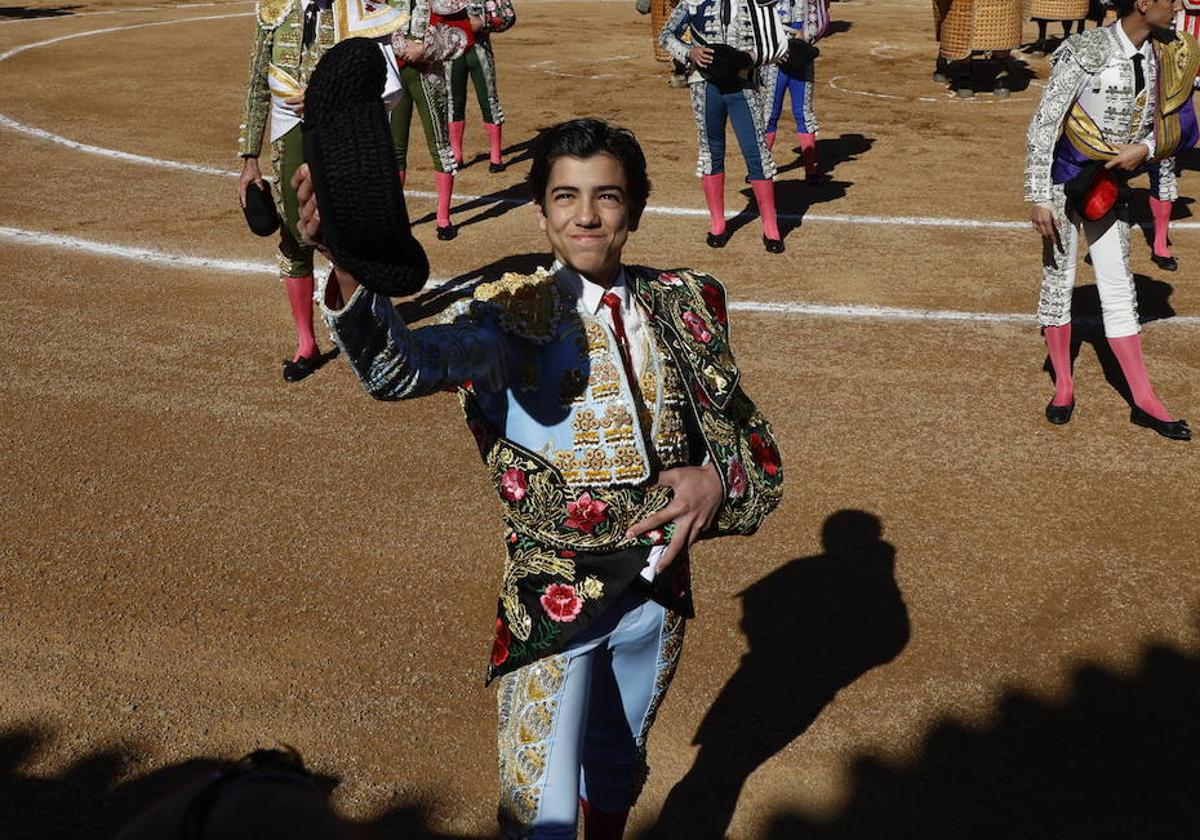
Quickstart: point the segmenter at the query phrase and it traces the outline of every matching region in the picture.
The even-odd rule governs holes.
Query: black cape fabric
[[[714,84],[722,94],[730,94],[747,87],[747,80],[741,75],[742,71],[752,66],[753,61],[749,54],[724,44],[714,44],[709,47],[713,52],[713,57],[708,67],[700,68],[700,72],[703,77]]]
[[[243,210],[248,226],[253,233],[264,237],[269,236],[276,232],[280,225],[280,219],[274,204],[270,185],[264,181],[261,187],[253,182],[247,185]]]
[[[429,275],[429,263],[421,244],[413,236],[396,166],[393,142],[382,100],[387,64],[376,42],[356,37],[335,45],[319,60],[306,91],[303,133],[304,158],[309,167],[320,216],[322,240],[333,254],[334,262],[371,291],[390,297],[413,295],[422,288]]]

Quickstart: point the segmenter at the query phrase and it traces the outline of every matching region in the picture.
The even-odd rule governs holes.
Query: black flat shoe
[[[1164,270],[1173,272],[1178,270],[1178,260],[1173,256],[1168,256],[1164,257],[1151,253],[1151,260],[1160,268]]]
[[[449,241],[455,239],[458,234],[457,226],[452,225],[446,226],[437,226],[436,231],[436,236],[439,241]]]
[[[763,238],[764,249],[769,253],[775,254],[784,253],[785,247],[782,239],[771,239],[764,235]]]
[[[729,233],[715,234],[711,232],[707,234],[706,243],[710,248],[723,248],[727,244],[729,237]]]
[[[1075,405],[1074,399],[1070,404],[1065,406],[1056,405],[1052,402],[1047,404],[1045,411],[1046,420],[1055,425],[1064,425],[1068,423],[1072,416]]]
[[[1131,410],[1130,420],[1133,424],[1152,429],[1162,436],[1175,440],[1187,441],[1191,440],[1192,434],[1185,420],[1164,421],[1153,417],[1135,405]]]
[[[493,174],[498,173],[504,172],[506,169],[506,164],[502,162],[500,163],[489,162],[488,171]]]
[[[319,366],[322,354],[318,353],[310,357],[302,357],[296,360],[284,360],[282,375],[284,380],[288,382],[297,382],[304,379],[313,373]]]

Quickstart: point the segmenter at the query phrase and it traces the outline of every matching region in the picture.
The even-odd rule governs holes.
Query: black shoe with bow
[[[711,232],[707,234],[706,243],[710,248],[723,248],[727,244],[729,237],[728,231],[720,234],[715,234]]]
[[[785,249],[784,244],[782,239],[774,239],[768,238],[764,233],[763,238],[763,242],[765,249],[768,253],[776,254],[783,253]]]
[[[1192,436],[1190,429],[1186,421],[1181,419],[1169,421],[1159,420],[1138,407],[1134,406],[1131,410],[1130,420],[1133,424],[1152,429],[1160,435],[1174,440],[1189,441]]]
[[[1164,270],[1173,272],[1178,270],[1178,261],[1176,257],[1172,256],[1161,256],[1151,253],[1151,260],[1160,268]]]
[[[1055,405],[1052,400],[1046,407],[1045,412],[1047,420],[1054,425],[1064,425],[1068,423],[1072,416],[1075,405],[1074,399],[1069,405]]]

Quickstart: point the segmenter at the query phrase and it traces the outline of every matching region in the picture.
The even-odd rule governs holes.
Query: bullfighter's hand
[[[1144,162],[1149,155],[1149,147],[1142,143],[1118,144],[1114,147],[1118,150],[1117,156],[1104,164],[1106,169],[1118,168],[1128,172],[1135,170]]]
[[[257,158],[251,157],[244,158],[243,169],[238,182],[238,195],[240,206],[244,209],[246,205],[246,191],[250,183],[255,183],[261,189],[264,184],[258,164]]]
[[[1060,252],[1063,250],[1060,235],[1055,223],[1052,212],[1049,208],[1038,204],[1031,205],[1030,215],[1033,226],[1044,239],[1055,246]]]
[[[661,511],[633,525],[625,535],[630,540],[672,521],[675,525],[674,536],[657,565],[656,572],[661,572],[684,550],[694,544],[704,530],[710,526],[723,501],[723,488],[715,466],[711,463],[698,467],[683,467],[666,470],[660,474],[658,485],[670,487],[674,491],[672,501]]]

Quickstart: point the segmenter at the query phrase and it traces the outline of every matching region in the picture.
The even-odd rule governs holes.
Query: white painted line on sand
[[[276,263],[202,257],[141,247],[121,245],[61,234],[0,226],[0,238],[17,244],[46,247],[170,268],[195,269],[243,274],[277,274]],[[826,317],[862,320],[1033,324],[1034,316],[1022,313],[996,313],[922,309],[852,304],[837,305],[796,302],[730,301],[729,310],[774,315]],[[1200,316],[1175,316],[1162,322],[1190,326],[1200,325]],[[450,282],[445,278],[430,279],[425,288],[435,290]]]

